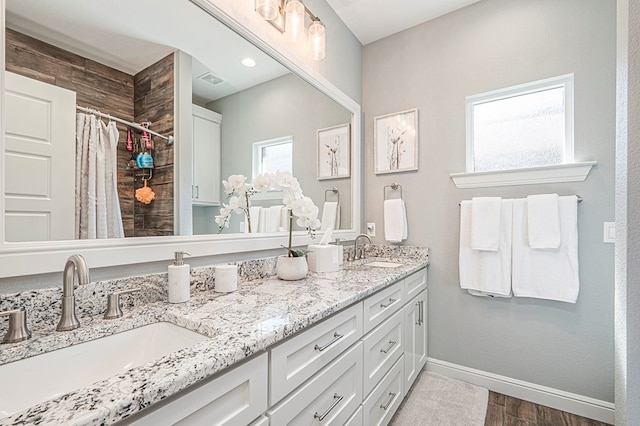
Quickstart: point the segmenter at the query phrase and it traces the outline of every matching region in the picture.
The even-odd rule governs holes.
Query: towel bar
[[[577,202],[580,203],[584,200],[582,198],[581,196],[577,196]],[[461,206],[461,202],[459,202],[458,205]]]
[[[387,193],[386,189],[389,188],[395,191],[399,189],[400,191],[400,199],[403,199],[402,186],[397,183],[394,183],[390,185],[385,185],[383,189],[383,199],[386,200],[387,200]]]

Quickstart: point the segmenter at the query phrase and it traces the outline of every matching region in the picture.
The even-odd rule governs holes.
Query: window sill
[[[584,162],[509,170],[462,173],[453,173],[449,175],[458,189],[521,185],[567,182],[578,182],[586,180],[591,168],[597,164],[597,161]]]

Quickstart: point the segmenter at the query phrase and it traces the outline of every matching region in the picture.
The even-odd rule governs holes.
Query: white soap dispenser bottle
[[[168,266],[168,299],[169,303],[182,303],[187,302],[190,298],[190,265],[184,264],[183,257],[190,254],[178,250],[175,254],[174,264]]]

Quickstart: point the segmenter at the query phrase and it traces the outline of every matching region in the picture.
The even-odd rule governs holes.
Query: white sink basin
[[[368,266],[386,268],[394,268],[402,266],[402,264],[400,263],[391,262],[379,261],[375,261],[367,264]]]
[[[207,337],[167,322],[160,322],[127,331],[7,364],[0,365],[0,419],[30,407],[144,364],[207,339]]]

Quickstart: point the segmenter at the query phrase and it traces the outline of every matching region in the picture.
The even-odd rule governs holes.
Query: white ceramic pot
[[[290,281],[302,279],[306,277],[308,270],[307,260],[305,256],[297,257],[289,257],[285,255],[282,255],[277,258],[276,267],[276,273],[279,279]]]

